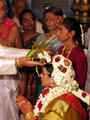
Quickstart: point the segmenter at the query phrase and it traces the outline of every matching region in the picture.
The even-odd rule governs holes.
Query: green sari
[[[28,40],[26,44],[25,42],[24,48],[27,49],[32,49],[32,47],[34,43],[37,39],[37,38],[39,35],[40,34],[37,35],[34,37]]]

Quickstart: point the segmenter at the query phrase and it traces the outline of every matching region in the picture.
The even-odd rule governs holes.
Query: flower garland
[[[47,87],[43,90],[38,99],[35,106],[34,113],[35,120],[39,120],[40,114],[43,114],[45,110],[45,109],[51,101],[58,97],[59,96],[65,93],[70,92],[73,90],[76,90],[78,88],[78,84],[75,80],[71,78],[71,81],[70,79],[69,77],[69,83],[67,79],[66,84],[65,81],[62,81],[62,82],[61,86],[52,88],[47,88]]]
[[[82,25],[80,23],[81,33],[81,37],[82,45],[84,45],[84,33]]]
[[[51,56],[49,55],[48,54],[46,51],[43,51],[43,54],[41,53],[38,54],[38,58],[41,59],[45,59],[47,63],[50,63],[51,61]]]
[[[73,80],[75,77],[75,73],[73,68],[72,67],[72,62],[68,59],[63,56],[58,54],[59,55],[55,55],[53,58],[52,63],[53,67],[53,71],[51,75],[51,76],[56,84],[59,86],[63,83],[61,81],[65,82],[68,81],[68,83],[72,76]]]
[[[44,112],[46,107],[47,107],[50,102],[59,96],[65,93],[70,92],[73,90],[76,90],[78,88],[78,84],[74,79],[74,71],[72,67],[72,62],[68,59],[61,55],[55,55],[53,58],[52,63],[53,67],[53,71],[51,75],[51,76],[56,84],[59,86],[57,87],[51,88],[47,88],[47,87],[43,90],[38,99],[35,106],[34,112],[35,120],[39,120],[39,118],[42,118]],[[47,53],[46,55],[47,57],[45,57],[45,54],[43,57],[48,58],[49,58],[51,57],[47,56]],[[41,54],[40,57],[42,58]]]

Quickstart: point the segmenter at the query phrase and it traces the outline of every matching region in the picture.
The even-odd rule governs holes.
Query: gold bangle
[[[19,59],[20,58],[15,58],[15,66],[18,67],[22,67],[20,64]]]
[[[25,114],[25,120],[29,120],[34,117],[34,113],[33,112],[29,112]]]

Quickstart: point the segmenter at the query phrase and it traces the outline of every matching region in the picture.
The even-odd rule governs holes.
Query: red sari
[[[11,30],[14,25],[15,27],[15,24],[11,19],[7,17],[4,22],[4,24],[2,30],[0,34],[0,39],[7,39]]]
[[[77,47],[73,48],[69,56],[67,57],[72,61],[73,65],[74,69],[75,69],[76,75],[76,79],[79,84],[80,88],[83,89],[84,89],[86,76],[87,64],[87,63],[84,53],[79,46],[75,46]],[[62,54],[62,52],[64,47],[63,45],[60,49],[59,47],[58,53],[61,54]],[[66,57],[68,56],[64,54],[65,58]]]

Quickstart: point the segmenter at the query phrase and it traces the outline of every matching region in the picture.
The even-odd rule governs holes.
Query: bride
[[[42,73],[40,74],[41,80],[43,86],[46,87],[42,92],[37,100],[36,104],[34,108],[28,100],[22,96],[17,96],[17,100],[16,101],[18,106],[22,112],[25,116],[25,120],[86,120],[87,118],[87,113],[85,109],[83,107],[80,102],[80,99],[89,105],[90,95],[88,94],[84,91],[80,89],[78,84],[74,78],[75,78],[75,73],[73,68],[72,67],[72,62],[67,58],[61,55],[55,55],[53,58],[52,62],[49,63],[51,64],[46,64],[46,65],[42,67]]]

